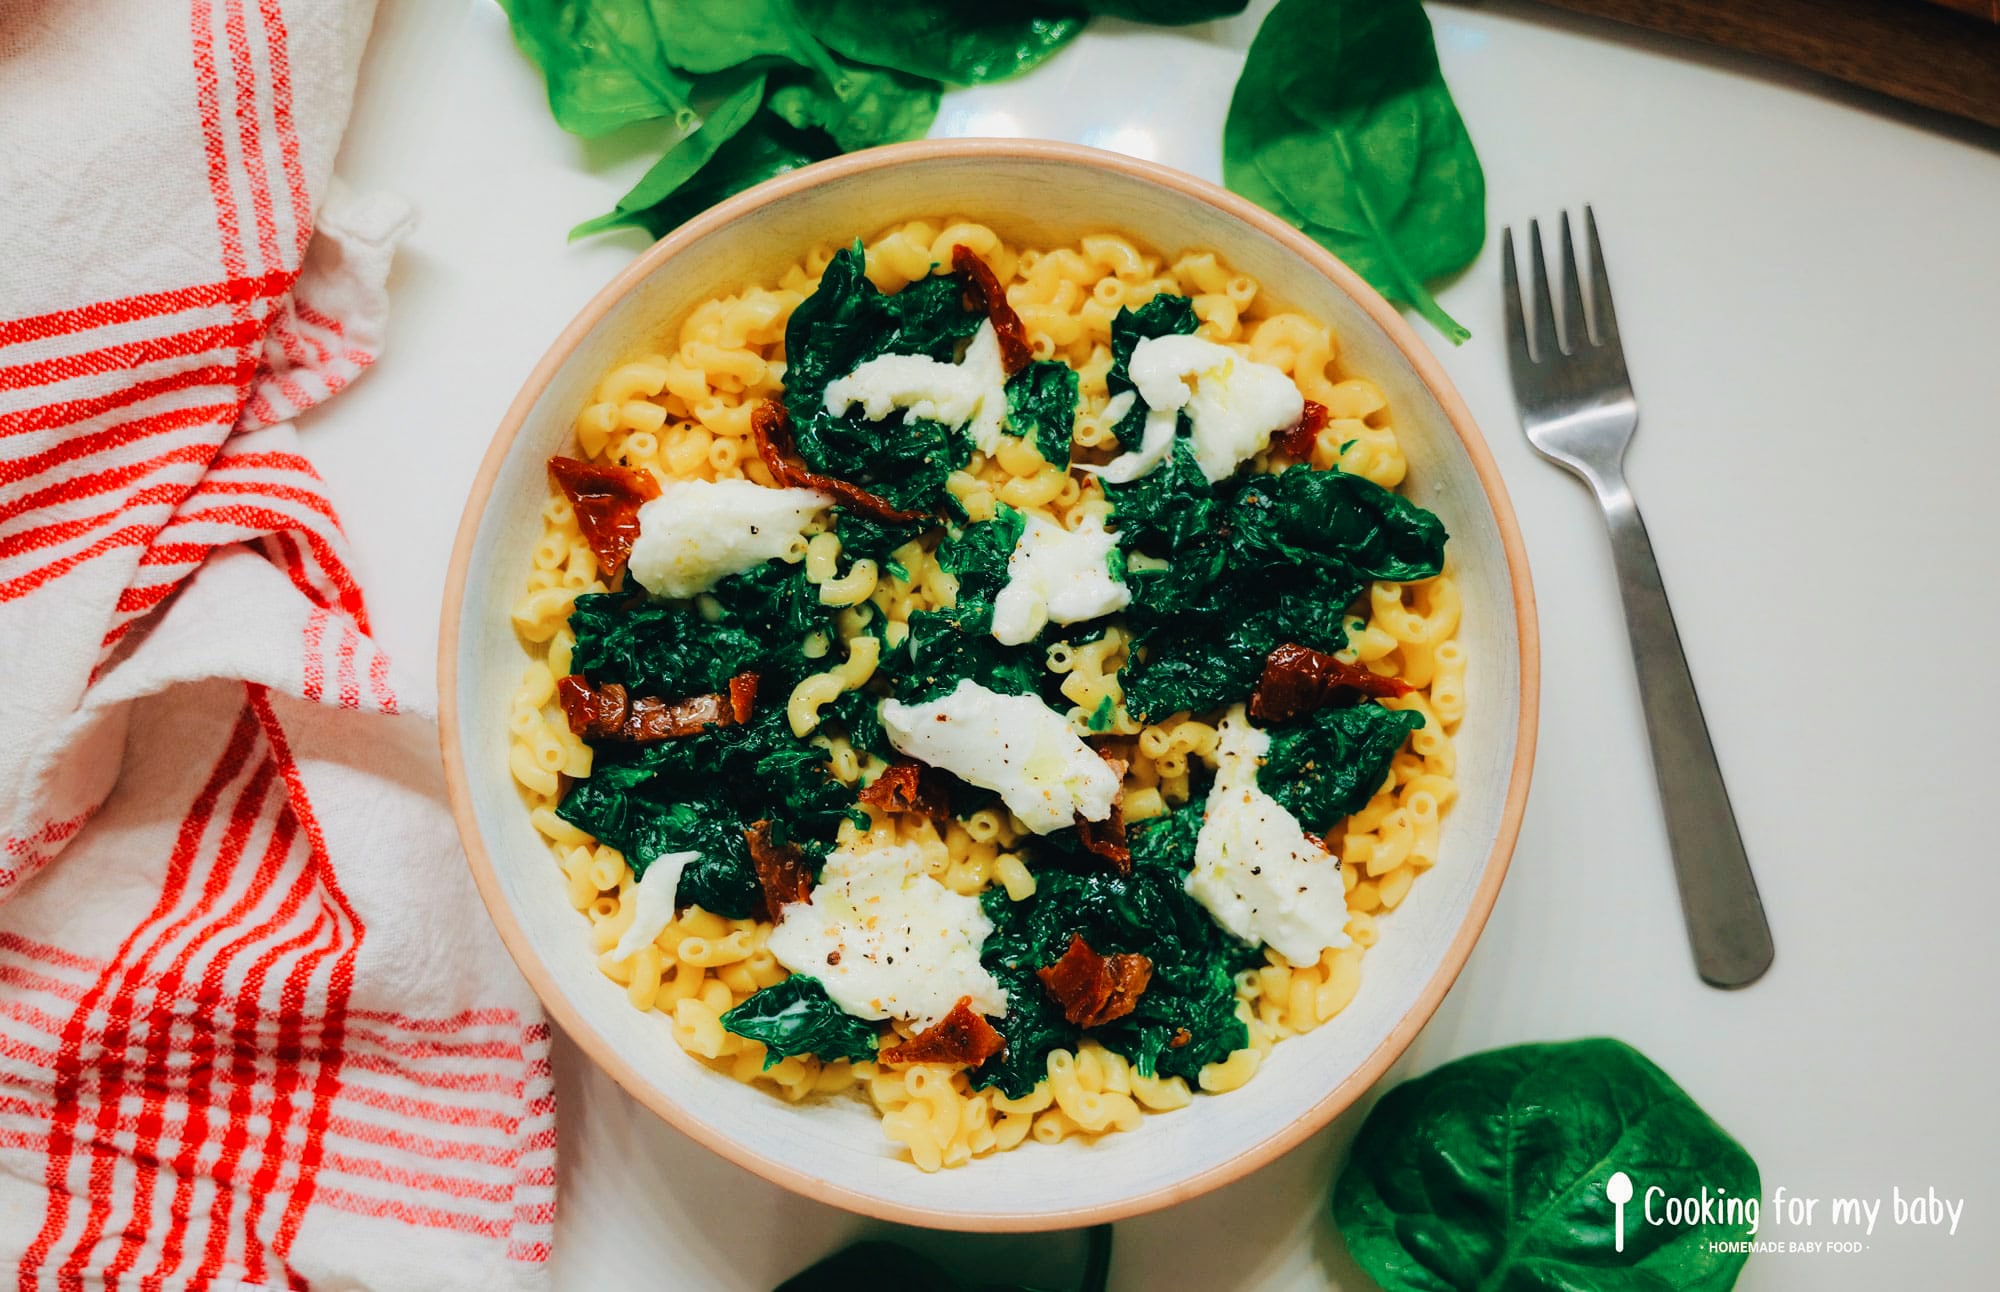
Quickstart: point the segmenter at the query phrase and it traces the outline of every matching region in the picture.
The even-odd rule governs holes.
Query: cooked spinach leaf
[[[898,508],[936,511],[945,504],[945,478],[971,458],[971,441],[962,432],[928,420],[905,421],[900,411],[880,422],[870,422],[856,410],[836,417],[824,408],[825,387],[867,360],[889,353],[922,354],[947,363],[955,358],[957,347],[977,330],[984,316],[965,308],[960,283],[947,273],[914,281],[895,294],[883,294],[866,278],[864,254],[858,243],[837,253],[822,276],[818,289],[794,310],[786,331],[786,400],[800,454],[814,470],[857,482]]]
[[[1077,371],[1061,360],[1036,360],[1023,367],[1007,381],[1008,416],[1004,431],[1015,436],[1032,436],[1037,453],[1049,464],[1065,469],[1070,462],[1079,392],[1079,379]]]
[[[897,698],[907,703],[921,703],[954,690],[960,680],[970,680],[1005,695],[1037,694],[1046,675],[1040,651],[1031,644],[1020,647],[1002,646],[986,630],[972,631],[955,610],[915,611],[910,616],[906,651],[877,670],[892,677]]]
[[[856,750],[890,760],[898,756],[889,741],[879,719],[880,696],[869,690],[845,691],[821,709],[822,721],[836,723]]]
[[[582,594],[575,601],[569,625],[576,638],[571,668],[598,683],[616,682],[638,693],[674,698],[723,690],[732,676],[753,667],[765,651],[765,638],[742,622],[726,620],[711,623],[681,606],[620,593]]]
[[[1200,323],[1190,298],[1172,294],[1155,295],[1136,311],[1122,306],[1111,327],[1111,349],[1113,364],[1107,375],[1107,389],[1111,398],[1135,389],[1129,374],[1130,359],[1139,342],[1169,335],[1193,335]],[[1143,399],[1135,396],[1134,404],[1112,429],[1121,446],[1137,447],[1146,417],[1146,406]],[[1180,428],[1183,435],[1186,429],[1184,421]]]
[[[824,1259],[784,1282],[775,1292],[878,1292],[882,1289],[909,1289],[913,1292],[1057,1292],[1025,1285],[969,1282],[956,1278],[935,1262],[899,1244],[879,1240],[862,1241]],[[1112,1246],[1112,1226],[1102,1224],[1089,1231],[1086,1264],[1076,1292],[1103,1292],[1107,1285]]]
[[[790,1056],[808,1054],[828,1062],[846,1059],[861,1063],[875,1060],[879,1025],[847,1014],[829,998],[818,978],[795,973],[772,986],[761,989],[720,1016],[724,1029],[766,1045],[765,1069]]]
[[[1152,958],[1153,975],[1134,1012],[1090,1032],[1099,1042],[1131,1060],[1143,1074],[1197,1078],[1202,1067],[1247,1044],[1247,1031],[1235,1013],[1233,972],[1259,954],[1223,934],[1183,888],[1204,806],[1197,802],[1132,827],[1132,874],[1123,876],[1076,852],[1037,866],[1035,893],[1014,903],[1002,887],[987,890],[981,904],[996,927],[982,949],[982,962],[1009,991],[1009,1013],[995,1024],[1009,1047],[972,1074],[975,1086],[996,1085],[1011,1098],[1026,1094],[1046,1073],[1047,1054],[1056,1047],[1073,1048],[1081,1036],[1043,988],[1034,970],[1056,962],[1079,932],[1102,955],[1136,950]],[[1077,847],[1071,831],[1045,838],[1048,853]]]
[[[643,768],[613,766],[598,769],[591,777],[575,783],[557,810],[560,817],[621,852],[639,877],[660,854],[694,850],[702,855],[683,871],[677,887],[677,901],[733,918],[746,917],[757,907],[761,893],[743,835],[748,823],[734,805],[716,797],[675,798],[675,788],[649,785],[650,773]]]
[[[1004,504],[999,504],[993,519],[965,526],[958,534],[943,541],[934,556],[941,568],[955,577],[958,589],[952,614],[959,627],[966,633],[983,634],[991,631],[994,600],[1009,581],[1009,560],[1026,527],[1022,513]]]
[[[1416,710],[1393,710],[1373,701],[1342,708],[1321,708],[1290,723],[1270,728],[1271,749],[1258,773],[1258,785],[1311,830],[1323,830],[1365,806],[1387,778],[1390,762],[1410,733],[1426,725],[1423,714]]]
[[[685,131],[699,119],[692,103],[695,79],[670,65],[648,0],[502,0],[515,41],[545,75],[549,105],[559,126],[582,137],[598,137],[632,122],[666,118]]]
[[[1080,32],[1086,20],[1052,5],[1026,3],[1021,0],[988,0],[977,6],[941,5],[932,0],[794,0],[800,19],[828,46],[847,58],[953,84],[967,85],[1012,77],[1040,63]]]
[[[1727,1292],[1748,1256],[1726,1245],[1750,1237],[1743,1225],[1723,1222],[1642,1223],[1628,1203],[1622,1252],[1614,1242],[1615,1213],[1605,1185],[1616,1172],[1678,1198],[1708,1189],[1738,1200],[1761,1196],[1760,1172],[1749,1154],[1652,1061],[1618,1040],[1591,1039],[1493,1050],[1457,1060],[1392,1090],[1372,1109],[1335,1184],[1332,1212],[1355,1261],[1388,1292],[1458,1292],[1587,1288],[1597,1292]]]
[[[1459,270],[1477,256],[1485,238],[1485,185],[1478,158],[1439,69],[1430,24],[1419,0],[1281,0],[1260,25],[1232,99],[1223,137],[1226,185],[1294,224],[1345,261],[1392,301],[1410,304],[1454,343],[1470,335],[1437,302],[1424,284]]]

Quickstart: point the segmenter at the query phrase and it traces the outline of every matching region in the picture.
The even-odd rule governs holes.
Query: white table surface
[[[1913,114],[1812,79],[1516,4],[1433,5],[1444,68],[1487,168],[1492,233],[1479,263],[1439,295],[1476,336],[1457,351],[1427,333],[1485,429],[1522,519],[1542,613],[1544,704],[1534,792],[1509,881],[1468,969],[1394,1078],[1491,1045],[1599,1034],[1621,1036],[1658,1060],[1758,1157],[1765,1185],[1810,1198],[1936,1191],[1967,1202],[1957,1235],[1880,1223],[1862,1255],[1756,1255],[1739,1286],[1750,1289],[1984,1288],[2000,1258],[2000,1098],[1994,1090],[2000,872],[1983,820],[1995,789],[1997,515],[1992,499],[2000,462],[2000,137]],[[306,423],[306,439],[346,520],[379,633],[391,651],[427,673],[449,544],[477,459],[521,379],[577,308],[644,244],[633,232],[566,246],[568,226],[607,207],[650,160],[657,137],[586,144],[561,134],[490,0],[384,0],[339,169],[354,187],[404,194],[421,217],[395,272],[390,343],[376,370]],[[1776,934],[1776,967],[1753,989],[1724,995],[1696,981],[1684,942],[1607,552],[1589,495],[1529,451],[1513,418],[1499,325],[1498,228],[1589,200],[1602,224],[1645,424],[1629,459]],[[673,1133],[562,1045],[558,1286],[765,1289],[834,1246],[884,1226],[784,1193]],[[1048,135],[1134,151],[1216,179],[1221,118],[1255,17],[1178,33],[1102,23],[1030,79],[948,96],[936,133]],[[1326,1217],[1327,1182],[1356,1121],[1354,1112],[1279,1163],[1207,1198],[1118,1226],[1115,1288],[1364,1287]],[[903,1231],[900,1235],[983,1276],[1066,1280],[1081,1246],[1074,1236],[993,1239]],[[1836,1239],[1823,1205],[1818,1226],[1763,1237]]]

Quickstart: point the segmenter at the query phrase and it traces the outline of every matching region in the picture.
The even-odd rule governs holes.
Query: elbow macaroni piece
[[[921,1170],[945,1170],[1022,1144],[1134,1131],[1145,1117],[1248,1084],[1279,1040],[1327,1023],[1356,997],[1363,958],[1420,873],[1440,864],[1440,821],[1457,796],[1452,733],[1467,712],[1468,658],[1456,636],[1463,607],[1451,572],[1417,584],[1374,583],[1347,622],[1345,659],[1418,688],[1388,704],[1426,717],[1364,809],[1323,832],[1341,859],[1352,943],[1299,967],[1272,951],[1236,979],[1237,1008],[1250,1042],[1189,1080],[1145,1074],[1092,1038],[1049,1054],[1044,1078],[1020,1100],[972,1084],[965,1071],[941,1064],[893,1065],[789,1057],[767,1067],[764,1046],[728,1032],[719,1020],[732,1006],[788,976],[766,947],[771,925],[684,908],[650,944],[619,960],[610,953],[636,914],[636,878],[622,857],[555,813],[568,782],[591,773],[591,748],[571,733],[554,695],[576,643],[567,623],[576,596],[609,590],[566,499],[553,493],[511,618],[530,660],[510,701],[508,766],[552,855],[563,896],[583,917],[601,969],[637,1010],[656,1011],[684,1050],[735,1079],[765,1085],[789,1102],[854,1093],[875,1104],[886,1136]],[[954,217],[906,222],[866,243],[866,273],[879,289],[893,292],[949,263],[954,245],[966,244],[992,268],[1026,327],[1035,357],[1063,359],[1078,372],[1081,397],[1073,448],[1082,462],[1105,461],[1119,449],[1105,420],[1112,320],[1166,291],[1191,297],[1202,335],[1282,370],[1330,415],[1309,457],[1393,488],[1408,471],[1381,388],[1344,368],[1334,333],[1303,315],[1266,309],[1258,283],[1199,249],[1165,260],[1118,234],[1088,235],[1069,248],[1018,249],[986,225]],[[782,392],[784,327],[834,255],[819,245],[772,283],[698,305],[650,351],[609,371],[575,419],[581,455],[643,468],[662,481],[744,479],[771,486],[750,426],[755,405]],[[823,606],[840,608],[837,631],[802,643],[806,657],[830,662],[783,697],[790,729],[826,749],[833,776],[852,786],[879,772],[881,761],[857,751],[841,731],[819,732],[821,708],[874,676],[884,639],[901,644],[912,612],[956,605],[957,582],[918,541],[898,548],[888,563],[854,559],[842,575],[839,536],[815,532],[793,553]],[[1115,623],[1087,642],[1059,641],[1046,654],[1074,725],[1127,763],[1123,815],[1141,821],[1189,801],[1196,777],[1217,762],[1216,714],[1182,714],[1142,725],[1125,710],[1120,674],[1132,641]],[[1018,851],[1022,829],[1006,812],[986,809],[942,827],[922,818],[871,814],[870,836],[917,844],[937,880],[968,896],[998,885],[1013,902],[1032,896],[1037,879]],[[1000,505],[1041,511],[1069,529],[1111,510],[1096,479],[1050,465],[1030,438],[1006,437],[992,456],[976,453],[945,484],[972,521],[992,518]],[[721,607],[709,597],[698,608],[713,618]],[[1288,461],[1266,453],[1258,469]]]

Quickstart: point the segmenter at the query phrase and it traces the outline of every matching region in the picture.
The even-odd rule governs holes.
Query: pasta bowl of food
[[[1503,486],[1463,402],[1400,316],[1328,253],[1256,207],[1177,171],[1068,144],[968,139],[874,149],[781,176],[688,222],[622,273],[565,330],[512,405],[477,478],[453,556],[440,646],[441,725],[450,796],[475,878],[504,940],[559,1025],[635,1098],[716,1152],[785,1186],[880,1218],[965,1229],[1048,1229],[1115,1219],[1192,1196],[1254,1169],[1318,1129],[1376,1080],[1427,1020],[1467,957],[1499,890],[1525,802],[1534,744],[1538,641],[1525,559]]]

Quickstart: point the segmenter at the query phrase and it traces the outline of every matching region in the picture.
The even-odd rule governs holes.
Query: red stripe
[[[504,1093],[518,1099],[525,1088],[522,1075],[476,1071],[431,1071],[386,1056],[364,1053],[350,1053],[345,1060],[351,1069],[402,1078],[412,1084],[441,1091],[459,1093]]]
[[[201,481],[196,495],[199,499],[213,495],[258,497],[275,501],[295,503],[323,516],[338,527],[339,520],[331,504],[321,492],[269,481],[243,481],[206,478]]]
[[[293,301],[293,307],[299,318],[305,322],[329,331],[337,337],[345,337],[344,325],[336,318],[318,310],[306,302],[295,297]]]
[[[329,1153],[322,1165],[323,1169],[415,1190],[456,1198],[506,1204],[514,1197],[514,1186],[509,1183],[497,1183],[411,1170],[372,1158],[350,1156],[338,1153]]]
[[[475,1007],[444,1017],[416,1017],[392,1011],[356,1009],[350,1017],[358,1021],[380,1023],[392,1026],[404,1031],[419,1033],[448,1033],[475,1027],[519,1027],[520,1015],[509,1007]]]
[[[487,1129],[512,1134],[518,1130],[522,1117],[514,1113],[481,1107],[446,1104],[399,1094],[349,1081],[343,1084],[339,1094],[342,1099],[357,1105],[457,1129]]]
[[[302,694],[305,699],[318,703],[324,696],[323,634],[331,613],[322,606],[317,605],[308,615],[304,630],[304,649],[302,665]],[[294,576],[294,583],[311,596],[317,595],[303,583],[303,573],[298,564],[290,563],[286,567]],[[280,537],[289,545],[289,535]]]
[[[107,973],[81,997],[79,1006],[65,1027],[54,1071],[57,1108],[49,1139],[45,1178],[48,1194],[43,1224],[22,1258],[20,1292],[33,1292],[53,1244],[66,1228],[71,1195],[68,1178],[76,1147],[75,1133],[81,1110],[78,1098],[85,1069],[81,1045],[91,1015],[121,967],[126,967],[142,937],[173,910],[188,879],[190,861],[224,788],[243,768],[256,727],[247,708],[238,718],[223,751],[183,821],[170,859],[161,896],[151,913],[124,939]]]
[[[72,437],[47,450],[0,463],[0,484],[14,484],[53,468],[157,435],[198,426],[224,424],[225,418],[234,420],[234,405],[210,404],[170,410],[137,418],[86,434]]]
[[[13,390],[135,368],[146,364],[186,358],[213,350],[239,350],[259,339],[261,329],[256,319],[246,316],[230,324],[202,327],[170,335],[121,343],[75,354],[0,368],[0,390]]]
[[[290,791],[291,804],[308,838],[311,862],[331,902],[336,906],[351,932],[329,979],[320,1036],[325,1050],[317,1073],[298,1182],[291,1192],[272,1247],[283,1259],[289,1252],[307,1208],[317,1193],[317,1168],[325,1153],[324,1143],[332,1099],[340,1084],[343,1026],[352,986],[354,964],[365,929],[341,888],[327,851],[324,835],[309,802],[287,738],[272,709],[267,688],[251,684],[250,697]]]
[[[292,275],[282,270],[273,270],[255,278],[239,278],[96,303],[0,323],[0,347],[226,304],[240,304],[283,295],[291,283]]]
[[[0,964],[0,983],[42,992],[72,1001],[81,1001],[88,989],[81,985],[68,982],[64,980],[39,974],[19,966]]]
[[[538,1137],[531,1137],[519,1145],[496,1145],[428,1136],[343,1116],[335,1116],[330,1120],[328,1132],[360,1143],[411,1153],[428,1159],[471,1162],[502,1167],[514,1167],[524,1153],[554,1148],[555,1142],[553,1130],[547,1131],[547,1143],[540,1143]]]
[[[92,959],[54,945],[33,940],[12,931],[0,930],[0,948],[37,959],[46,963],[83,972],[96,973],[104,968],[105,962]],[[44,842],[74,834],[89,817],[87,813],[68,821],[52,823],[42,829],[37,842]]]
[[[52,404],[0,415],[0,437],[69,426],[166,394],[206,387],[218,387],[238,390],[251,373],[246,369],[212,365],[188,369],[134,384],[100,396]]]
[[[278,0],[259,0],[259,10],[264,26],[269,67],[273,122],[278,138],[283,170],[290,195],[296,235],[295,255],[302,261],[312,230],[311,210],[302,166],[300,145],[294,122],[288,48],[288,33]]]
[[[309,459],[297,454],[275,451],[228,452],[218,456],[211,467],[211,473],[239,469],[262,468],[292,470],[308,476],[316,482],[323,482]]]
[[[190,542],[154,542],[140,558],[140,567],[171,565],[189,565],[199,563],[212,549],[210,544]]]
[[[339,704],[343,709],[359,710],[360,694],[356,668],[356,653],[360,640],[359,635],[350,621],[343,621],[341,639],[338,647],[336,672]]]
[[[378,707],[383,713],[394,714],[399,711],[397,699],[388,678],[389,660],[386,653],[377,649],[370,660],[368,673],[371,689]]]
[[[22,1001],[0,998],[0,1013],[19,1022],[25,1023],[42,1031],[53,1037],[59,1037],[63,1023],[61,1019]]]
[[[151,947],[129,967],[106,1011],[108,1018],[103,1037],[103,1057],[98,1064],[99,1104],[91,1142],[102,1144],[114,1130],[115,1113],[132,1087],[142,1100],[135,1166],[146,1161],[159,1138],[166,1083],[164,1071],[171,1042],[172,1010],[166,1003],[176,998],[188,965],[222,921],[210,920],[204,928],[196,925],[216,911],[236,873],[250,834],[261,814],[276,777],[276,765],[268,757],[261,760],[238,794],[197,901],[156,937]],[[88,1213],[82,1232],[58,1272],[58,1286],[75,1284],[109,1222],[114,1204],[113,1186],[118,1159],[109,1153],[96,1153],[91,1162]],[[149,977],[148,966],[176,938],[195,929],[157,979],[154,1005],[147,1012],[136,1009],[136,994]],[[212,1030],[200,1028],[192,1043],[193,1064],[206,1069],[212,1057]],[[150,1211],[150,1167],[138,1167],[140,1194]],[[124,1056],[136,1034],[144,1049],[136,1072]],[[135,1224],[145,1212],[133,1211]]]
[[[188,463],[205,463],[215,454],[214,446],[199,441],[182,444],[150,458],[100,471],[71,477],[16,498],[0,506],[0,523],[42,508],[99,496],[139,480],[166,466]],[[174,501],[187,492],[188,484],[154,487],[173,490],[148,499]],[[140,495],[136,494],[120,502],[121,507],[147,505]],[[91,519],[105,521],[116,516],[115,511]],[[32,530],[8,540],[17,544]]]
[[[88,547],[59,559],[46,566],[10,580],[0,581],[0,602],[13,600],[54,579],[61,577],[79,566],[117,549],[145,544],[159,531],[159,525],[141,524],[125,527],[107,534]]]
[[[470,1234],[490,1238],[505,1238],[510,1231],[511,1222],[424,1206],[414,1206],[394,1199],[378,1198],[354,1194],[342,1189],[324,1188],[319,1191],[320,1202],[333,1209],[370,1218],[389,1220],[416,1227]]]
[[[280,262],[261,135],[256,73],[250,49],[242,0],[226,0],[225,29],[237,99],[237,119],[241,164],[248,179],[260,262],[267,270]]]

